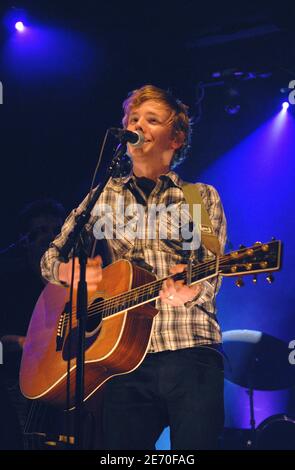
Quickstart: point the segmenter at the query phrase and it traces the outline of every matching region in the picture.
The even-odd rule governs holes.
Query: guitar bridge
[[[67,302],[65,306],[65,308],[60,317],[57,328],[56,343],[56,351],[61,351],[63,347],[65,338],[65,332],[68,324],[69,316],[69,302]]]

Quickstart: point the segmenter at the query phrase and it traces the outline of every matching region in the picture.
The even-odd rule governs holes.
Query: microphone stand
[[[74,441],[76,449],[83,449],[83,425],[82,414],[84,402],[84,384],[85,372],[84,368],[85,362],[85,335],[87,319],[87,311],[88,301],[86,275],[87,253],[82,240],[82,232],[90,217],[91,212],[105,187],[114,174],[119,167],[121,159],[126,152],[127,147],[125,138],[123,138],[121,143],[117,148],[114,156],[103,180],[93,193],[89,199],[86,207],[81,214],[77,216],[75,226],[64,245],[60,250],[60,259],[66,263],[69,259],[69,255],[74,247],[78,255],[80,267],[80,275],[77,292],[77,322],[78,336],[76,366],[76,383],[75,398]]]

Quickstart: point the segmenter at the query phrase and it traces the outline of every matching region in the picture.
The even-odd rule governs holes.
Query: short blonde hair
[[[124,116],[122,122],[125,129],[128,125],[128,121],[131,111],[138,107],[146,101],[150,100],[157,101],[164,104],[170,109],[172,113],[168,123],[172,123],[172,133],[173,137],[177,137],[177,135],[183,135],[183,143],[181,147],[175,151],[170,167],[174,168],[178,165],[185,159],[187,155],[191,137],[191,121],[188,114],[188,107],[179,100],[177,99],[169,92],[152,85],[145,85],[140,88],[132,91],[123,103]]]

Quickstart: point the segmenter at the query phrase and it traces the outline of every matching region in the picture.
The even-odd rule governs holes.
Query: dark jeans
[[[218,436],[222,432],[224,419],[223,388],[223,359],[221,354],[212,349],[199,347],[158,353],[148,354],[142,364],[135,371],[128,374],[115,377],[106,384],[103,415],[104,441],[106,449],[129,450],[154,450],[156,442],[165,426],[170,425],[171,449],[185,450],[212,449],[216,448]]]

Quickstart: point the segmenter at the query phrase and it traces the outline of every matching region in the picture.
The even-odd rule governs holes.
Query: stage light
[[[286,101],[282,103],[282,107],[284,111],[285,110],[286,111],[289,107],[289,103]]]
[[[17,21],[15,24],[15,29],[19,32],[23,32],[25,29],[24,23],[21,21]]]

